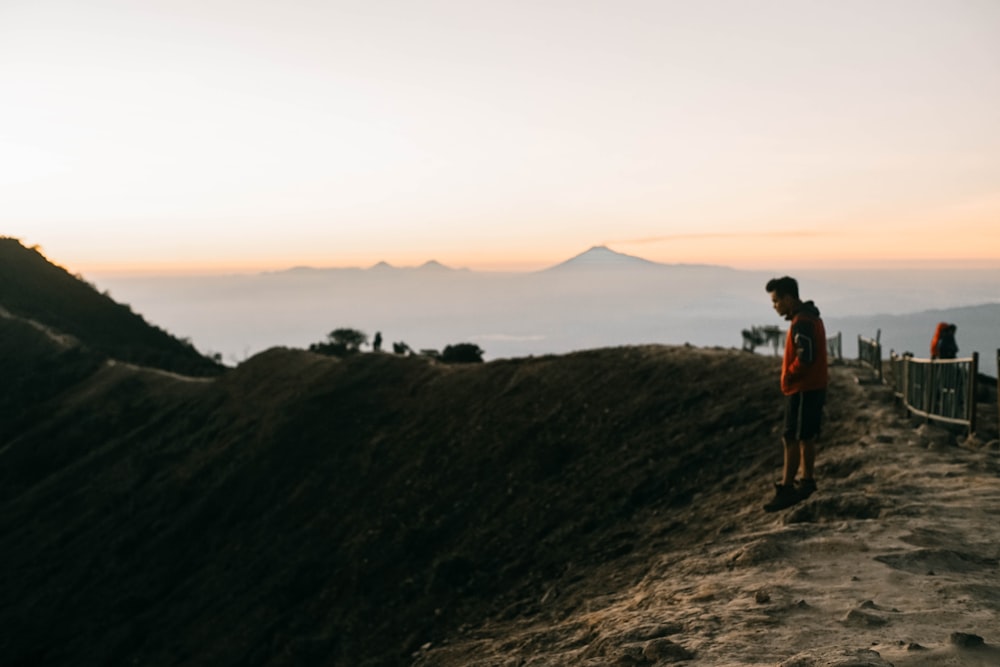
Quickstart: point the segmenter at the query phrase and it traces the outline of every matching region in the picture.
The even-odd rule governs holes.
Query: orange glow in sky
[[[425,3],[382,0],[350,6],[315,1],[227,3],[14,1],[0,8],[0,233],[42,246],[47,256],[75,272],[248,272],[302,266],[418,265],[433,259],[450,266],[487,270],[530,270],[550,266],[598,244],[656,261],[766,268],[936,262],[997,266],[1000,255],[1000,3],[897,0],[874,3],[744,2],[740,0],[581,3],[553,0],[514,4],[443,0]]]

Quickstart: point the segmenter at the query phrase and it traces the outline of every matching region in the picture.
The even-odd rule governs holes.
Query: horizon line
[[[580,256],[576,255],[568,259],[545,263],[536,261],[493,263],[473,265],[453,265],[430,259],[418,264],[394,264],[386,260],[379,260],[370,264],[344,264],[340,265],[248,263],[239,262],[210,264],[204,263],[122,263],[85,266],[71,272],[84,275],[125,276],[180,276],[261,275],[285,273],[295,271],[402,271],[435,270],[474,273],[509,274],[532,274],[555,268]],[[769,272],[866,271],[870,272],[912,270],[978,271],[1000,269],[1000,258],[891,258],[875,259],[863,258],[818,260],[809,263],[797,262],[768,261],[717,263],[708,261],[668,262],[617,253],[664,267],[707,267],[752,272]]]

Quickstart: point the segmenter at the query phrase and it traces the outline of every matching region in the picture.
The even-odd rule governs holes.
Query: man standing
[[[785,344],[781,375],[781,389],[786,398],[783,438],[784,454],[783,476],[781,482],[775,484],[775,496],[763,507],[765,511],[772,512],[789,507],[810,496],[816,489],[814,474],[816,443],[820,430],[828,380],[827,353],[825,330],[819,311],[812,301],[800,301],[797,280],[787,276],[770,280],[765,286],[776,312],[790,322]],[[801,469],[801,477],[796,482],[796,475]]]

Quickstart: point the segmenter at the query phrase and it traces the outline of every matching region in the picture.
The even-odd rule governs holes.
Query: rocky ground
[[[762,488],[746,488],[696,496],[688,509],[670,521],[703,521],[705,539],[679,541],[651,557],[644,573],[623,572],[619,589],[593,596],[585,586],[539,591],[540,603],[553,609],[534,618],[498,619],[471,628],[442,646],[426,645],[414,660],[418,667],[694,664],[707,666],[864,667],[1000,666],[1000,455],[996,439],[971,438],[907,419],[886,387],[855,382],[865,371],[843,367],[834,369],[834,390],[845,399],[830,420],[819,458],[819,491],[810,499],[777,515],[761,512]]]

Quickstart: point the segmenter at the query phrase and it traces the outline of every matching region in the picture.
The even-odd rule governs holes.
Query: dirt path
[[[833,429],[819,456],[820,491],[808,501],[774,516],[760,511],[763,492],[719,504],[721,514],[734,505],[735,515],[704,518],[719,524],[714,539],[657,556],[645,577],[608,596],[591,599],[564,618],[501,622],[469,630],[466,640],[427,649],[415,659],[417,665],[643,665],[680,663],[712,666],[859,667],[995,666],[1000,665],[1000,458],[995,443],[959,446],[955,436],[927,426],[914,427],[893,405],[887,389],[853,384],[850,369],[838,369],[837,386],[854,413]]]
[[[20,321],[28,324],[44,334],[61,348],[66,349],[79,344],[75,337],[57,331],[43,324],[32,319],[21,317],[14,314],[0,306],[0,317]]]
[[[129,369],[134,372],[147,373],[184,382],[199,383],[211,383],[217,378],[213,377],[190,376],[149,366],[142,366],[109,358],[106,362],[107,367],[116,367]]]

